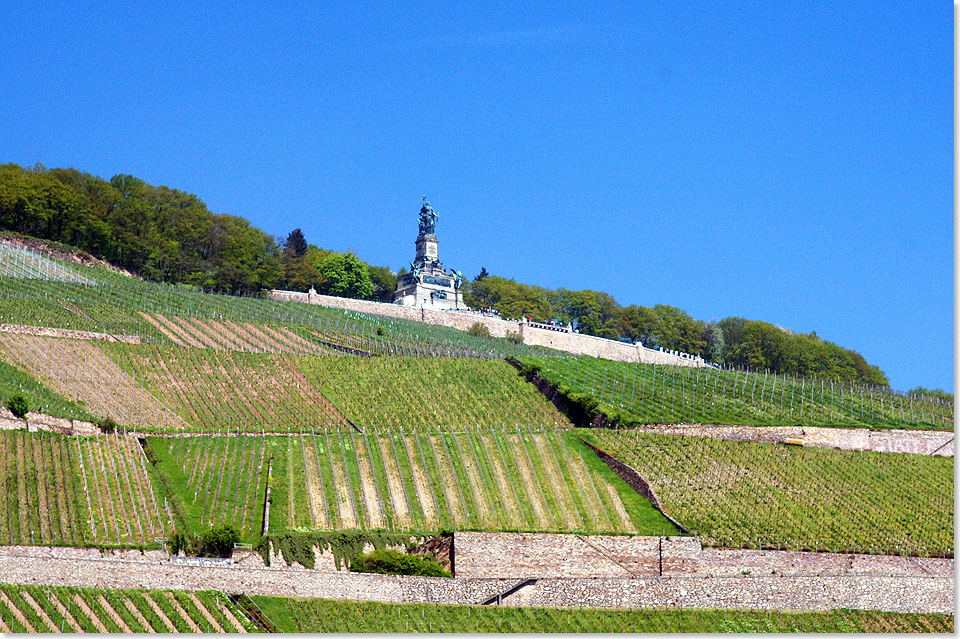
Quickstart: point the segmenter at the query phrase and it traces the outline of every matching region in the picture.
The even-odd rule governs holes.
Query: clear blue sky
[[[4,3],[0,48],[4,79],[0,97],[0,162],[71,166],[103,177],[124,173],[197,194],[216,212],[236,213],[277,236],[301,226],[310,242],[397,269],[413,259],[420,196],[426,193],[439,214],[440,259],[472,277],[481,269],[541,286],[607,290],[622,304],[670,304],[706,321],[736,315],[809,332],[856,350],[887,372],[894,387],[953,387],[953,175],[952,14],[949,5],[911,1],[863,3],[786,2],[726,3],[492,3],[386,4],[274,3],[218,8],[148,8],[149,2],[95,9],[64,3]]]

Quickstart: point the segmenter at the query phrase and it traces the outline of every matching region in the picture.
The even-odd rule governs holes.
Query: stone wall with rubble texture
[[[66,435],[96,435],[102,432],[96,425],[90,422],[60,418],[36,412],[27,412],[25,420],[16,417],[7,409],[0,406],[0,430],[12,430],[45,431],[54,432]]]
[[[456,532],[454,538],[454,548],[458,578],[494,577],[500,578],[517,577],[556,578],[569,577],[692,576],[789,575],[793,576],[834,575],[936,576],[953,577],[954,559],[824,553],[799,551],[704,549],[695,537],[613,536],[592,536],[568,534]]]
[[[6,583],[81,586],[108,588],[207,589],[282,596],[372,600],[386,602],[481,603],[525,581],[517,578],[440,578],[395,576],[287,568],[281,560],[268,568],[248,553],[232,566],[180,566],[171,564],[164,553],[131,551],[102,555],[98,550],[25,547],[0,547],[0,573]],[[702,575],[586,578],[542,578],[502,600],[506,605],[571,606],[677,606],[688,608],[832,609],[842,607],[907,612],[953,612],[954,584],[951,571],[948,575],[844,574],[706,576]]]
[[[518,333],[522,337],[524,344],[551,348],[568,352],[619,361],[663,364],[683,366],[702,366],[702,363],[668,353],[607,339],[574,333],[569,333],[537,328],[515,322],[476,313],[445,311],[354,299],[289,291],[273,290],[269,295],[270,299],[314,304],[351,311],[446,326],[466,331],[476,322],[486,326],[493,337],[505,337],[511,333]]]
[[[138,344],[142,342],[139,335],[118,335],[69,329],[33,326],[4,324],[0,324],[0,332],[46,337],[52,337],[87,340],[111,341]]]
[[[637,431],[660,434],[695,436],[741,441],[772,442],[784,443],[787,439],[798,439],[803,441],[803,445],[845,450],[920,454],[940,456],[954,456],[954,433],[950,431],[890,430],[874,431],[863,428],[846,428],[791,426],[751,426],[700,424],[641,425]]]

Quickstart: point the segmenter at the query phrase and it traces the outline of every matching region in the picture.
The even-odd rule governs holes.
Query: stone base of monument
[[[465,308],[461,291],[454,288],[452,276],[442,275],[421,275],[421,281],[417,283],[411,275],[401,276],[397,289],[394,295],[394,302],[399,305],[438,310],[456,310]]]

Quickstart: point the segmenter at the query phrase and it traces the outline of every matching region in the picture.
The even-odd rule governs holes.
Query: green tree
[[[323,280],[323,293],[336,296],[363,299],[369,298],[373,293],[373,286],[367,266],[352,252],[344,254],[335,253],[329,256],[320,263],[318,270]]]
[[[392,272],[389,268],[380,266],[372,266],[368,265],[369,276],[373,286],[371,298],[383,302],[392,302],[397,285],[398,276]]]

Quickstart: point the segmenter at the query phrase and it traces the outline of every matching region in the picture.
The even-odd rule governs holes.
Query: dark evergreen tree
[[[301,257],[307,252],[308,246],[307,242],[300,228],[295,228],[288,236],[285,243],[285,250],[288,250],[292,252],[294,257]]]

